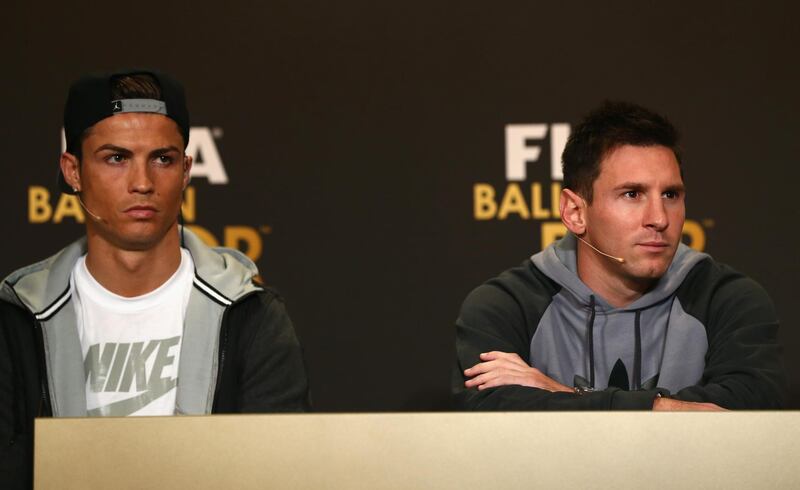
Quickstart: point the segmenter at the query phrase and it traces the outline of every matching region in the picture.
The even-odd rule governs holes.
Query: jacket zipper
[[[225,309],[222,316],[220,328],[219,351],[219,359],[216,380],[214,400],[212,406],[211,413],[215,412],[218,403],[219,393],[219,389],[221,382],[223,370],[225,362],[225,356],[227,347],[228,333],[228,326],[226,320],[229,312],[233,304]]]
[[[34,319],[34,330],[36,334],[36,338],[38,345],[37,351],[39,355],[40,381],[40,387],[41,395],[40,404],[37,412],[37,416],[52,416],[52,408],[49,402],[49,388],[47,382],[47,374],[45,358],[45,354],[43,334],[42,330],[41,323]]]

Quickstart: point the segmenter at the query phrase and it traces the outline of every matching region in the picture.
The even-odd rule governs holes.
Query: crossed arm
[[[517,385],[540,389],[552,392],[574,393],[573,389],[545,375],[538,369],[527,364],[518,354],[496,351],[480,353],[480,362],[464,371],[464,376],[468,378],[464,385],[468,389],[475,388],[480,391],[490,388],[512,385]],[[656,397],[652,408],[656,411],[720,411],[724,409],[713,403],[687,402],[663,397]]]

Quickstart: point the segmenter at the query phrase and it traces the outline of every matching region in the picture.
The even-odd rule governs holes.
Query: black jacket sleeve
[[[219,379],[213,412],[221,413],[297,412],[310,410],[309,387],[302,349],[282,299],[274,292],[270,290],[255,294],[230,309],[224,322],[220,337],[220,364]]]
[[[702,379],[699,384],[682,389],[671,397],[682,400],[714,403],[728,409],[776,409],[784,406],[786,395],[786,380],[781,361],[781,349],[777,338],[778,324],[777,314],[766,291],[754,281],[722,264],[706,261],[691,272],[678,292],[678,296],[688,313],[697,318],[706,326],[708,341],[708,350]]]
[[[19,308],[0,301],[0,488],[9,490],[32,488],[33,422],[35,416],[48,414],[43,411],[39,379],[38,359],[36,355],[34,329],[30,317]]]
[[[658,391],[627,391],[611,388],[581,395],[572,393],[550,392],[546,390],[515,385],[492,388],[481,391],[464,388],[465,377],[462,371],[480,362],[479,354],[493,350],[518,354],[526,362],[530,362],[530,343],[539,320],[558,290],[558,286],[543,275],[531,264],[514,269],[475,289],[466,299],[456,322],[456,364],[453,370],[451,387],[456,408],[470,410],[604,410],[622,409],[645,410],[651,409]]]

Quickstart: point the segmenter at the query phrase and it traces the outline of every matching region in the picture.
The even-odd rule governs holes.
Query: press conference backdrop
[[[529,257],[562,233],[556,209],[561,178],[557,160],[572,126],[604,99],[631,100],[665,113],[682,130],[688,195],[684,241],[753,277],[770,292],[779,313],[793,409],[800,407],[800,310],[797,305],[800,129],[797,5],[789,2],[367,2],[213,2],[128,4],[116,11],[106,3],[79,9],[70,3],[6,6],[3,47],[1,147],[5,177],[0,183],[5,236],[0,268],[4,273],[47,256],[81,235],[84,216],[75,201],[56,190],[62,107],[69,82],[87,71],[136,66],[158,67],[186,83],[193,128],[188,150],[196,162],[184,209],[187,221],[209,242],[240,248],[256,261],[266,282],[281,290],[304,345],[316,408],[323,411],[433,410],[449,408],[449,373],[453,358],[454,322],[462,299],[476,285]]]

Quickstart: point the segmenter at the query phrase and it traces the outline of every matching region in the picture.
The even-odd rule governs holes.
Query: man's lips
[[[666,250],[669,248],[669,243],[662,241],[649,241],[645,242],[641,242],[637,244],[639,247],[643,248],[648,251],[654,252],[658,252]]]
[[[136,219],[147,219],[153,217],[157,212],[155,208],[151,206],[143,205],[136,205],[125,209],[124,213],[129,216]]]

